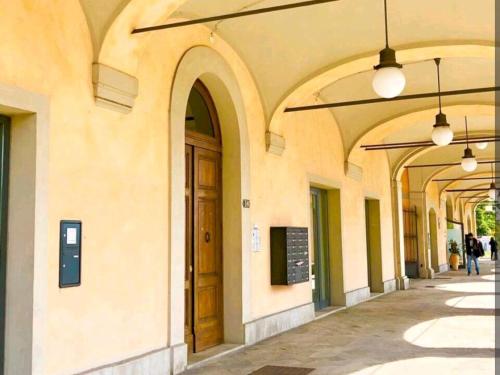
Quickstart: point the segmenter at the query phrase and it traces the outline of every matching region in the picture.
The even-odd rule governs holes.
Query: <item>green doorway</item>
[[[0,115],[0,375],[4,374],[5,334],[5,321],[6,299],[7,246],[7,204],[8,172],[9,158],[10,132],[10,118]]]
[[[311,188],[311,227],[312,229],[311,238],[312,288],[313,300],[316,310],[320,310],[326,307],[330,306],[330,271],[328,222],[328,210],[327,191],[315,188]]]
[[[367,272],[368,286],[372,293],[380,293],[384,292],[384,288],[382,270],[382,252],[381,229],[381,223],[380,204],[379,200],[371,199],[366,199],[365,204],[366,241],[367,253]]]

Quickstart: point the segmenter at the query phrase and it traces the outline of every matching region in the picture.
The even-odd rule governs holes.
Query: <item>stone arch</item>
[[[490,182],[491,181],[487,181],[487,182],[476,184],[468,187],[471,189],[481,188],[482,189],[488,189]],[[455,203],[455,207],[457,206],[461,196],[465,194],[467,192],[460,192],[456,194],[454,198],[455,200],[454,205]],[[470,194],[470,192],[467,193],[467,194]],[[485,193],[484,191],[483,194]]]
[[[243,343],[245,339],[243,322],[249,321],[250,279],[250,211],[242,207],[242,199],[250,196],[250,159],[246,111],[238,81],[227,62],[215,51],[207,47],[194,47],[186,52],[178,66],[173,83],[170,107],[170,143],[169,147],[170,161],[170,216],[169,245],[170,268],[169,332],[170,346],[181,345],[185,354],[184,335],[184,297],[185,217],[184,187],[185,181],[185,112],[190,91],[195,81],[199,78],[210,92],[218,112],[224,148],[223,164],[223,241],[224,253],[223,262],[224,286],[224,329],[226,342]]]

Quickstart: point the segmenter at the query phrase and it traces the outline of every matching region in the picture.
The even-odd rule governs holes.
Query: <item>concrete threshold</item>
[[[239,344],[222,344],[211,348],[203,351],[203,352],[191,354],[188,355],[188,361],[187,370],[196,368],[200,367],[204,365],[208,362],[219,358],[235,352],[245,347],[245,345]]]

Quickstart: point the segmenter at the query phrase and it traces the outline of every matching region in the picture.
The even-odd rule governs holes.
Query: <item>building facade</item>
[[[414,277],[428,278],[448,269],[448,223],[463,223],[463,232],[475,231],[474,204],[467,203],[460,192],[446,192],[453,187],[481,187],[479,181],[433,181],[439,177],[456,177],[459,166],[417,167],[423,164],[459,160],[462,146],[366,151],[361,145],[429,138],[436,111],[436,97],[414,102],[289,112],[285,108],[373,97],[369,83],[383,36],[381,4],[365,0],[355,5],[347,1],[272,16],[132,35],[134,28],[240,10],[252,2],[200,4],[192,0],[98,0],[0,1],[0,116],[3,131],[2,210],[4,233],[2,284],[4,374],[26,374],[129,373],[159,374],[180,373],[187,367],[189,355],[223,343],[248,345],[313,320],[323,307],[352,306],[375,295],[408,288],[407,266],[416,265]],[[433,65],[425,62],[439,55],[450,90],[493,85],[494,43],[493,0],[480,5],[458,0],[442,0],[432,16],[436,20],[451,9],[459,16],[468,15],[469,23],[416,32],[422,16],[430,14],[431,2],[394,1],[395,43],[400,61],[411,64],[406,70],[409,93],[435,90]],[[307,228],[307,281],[286,285],[272,285],[271,227]],[[474,136],[494,135],[494,93],[449,97],[444,107],[457,134],[463,134],[462,115],[470,116]],[[63,220],[81,222],[80,252],[72,258],[80,272],[77,286],[65,288],[60,282],[66,264],[60,253],[72,234],[61,227]],[[356,20],[347,40],[326,33],[325,24],[332,17],[346,27],[349,19]],[[478,158],[491,161],[494,143],[478,153]],[[489,165],[483,165],[472,176],[489,177]],[[416,212],[415,225],[406,224],[406,211]]]

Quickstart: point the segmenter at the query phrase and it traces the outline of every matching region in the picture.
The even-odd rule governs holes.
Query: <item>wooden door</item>
[[[194,85],[189,98],[186,113],[186,182],[185,190],[186,220],[185,309],[185,339],[190,351],[198,352],[223,342],[222,239],[222,205],[221,138],[217,113],[209,92],[201,82],[197,81]]]
[[[405,254],[405,265],[406,275],[410,278],[418,278],[419,274],[418,240],[417,213],[416,207],[412,209],[403,209],[404,234],[405,248],[404,250]]]
[[[7,213],[8,191],[8,168],[9,164],[10,126],[10,119],[0,115],[0,375],[4,373],[5,334],[5,320],[6,298],[6,282],[7,260]]]
[[[186,144],[186,256],[185,299],[186,307],[185,332],[186,342],[191,351],[198,352],[219,344],[223,342],[222,263],[221,193],[221,157],[219,152],[201,148]]]
[[[193,220],[194,289],[194,350],[197,352],[222,343],[223,338],[222,301],[222,249],[221,226],[221,196],[220,153],[195,147],[193,158],[194,165],[193,172]]]

